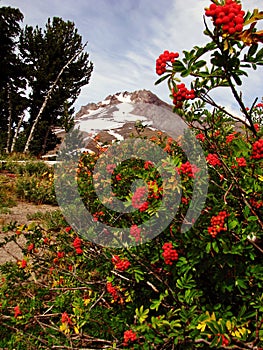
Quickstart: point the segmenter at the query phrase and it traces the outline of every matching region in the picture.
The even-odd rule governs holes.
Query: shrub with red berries
[[[208,163],[209,164],[213,166],[221,165],[221,161],[220,160],[216,154],[208,154],[208,157],[207,155],[206,159]]]
[[[18,305],[14,307],[14,317],[16,318],[21,315],[22,315],[22,313],[20,309],[20,306]]]
[[[252,198],[249,199],[250,204],[256,209],[258,209],[262,207],[263,205],[263,201],[261,200],[256,200],[256,199],[252,197]]]
[[[263,157],[263,139],[261,139],[257,141],[252,145],[252,154],[251,158],[254,159],[262,159]]]
[[[208,228],[208,233],[214,238],[216,237],[218,233],[222,231],[226,231],[227,229],[225,226],[225,220],[228,215],[226,211],[222,211],[218,213],[218,215],[212,217],[211,220],[210,225]]]
[[[174,106],[175,104],[175,108],[181,108],[185,100],[194,99],[196,96],[195,92],[193,89],[189,90],[185,87],[185,84],[181,83],[183,84],[177,84],[177,90],[173,88],[172,90],[173,102]]]
[[[224,334],[218,334],[218,338],[220,342],[221,341],[222,342],[222,346],[227,346],[229,345],[229,341]]]
[[[238,0],[211,0],[208,4],[207,14],[204,33],[210,41],[201,46],[194,46],[190,51],[182,50],[182,59],[167,51],[160,56],[156,65],[159,83],[166,79],[176,107],[175,124],[168,118],[164,124],[174,133],[138,128],[130,143],[120,143],[111,154],[112,143],[98,145],[96,154],[85,152],[76,164],[71,152],[61,152],[67,156],[60,175],[53,176],[66,208],[45,216],[34,225],[10,224],[0,230],[0,250],[10,251],[12,261],[0,265],[0,349],[46,349],[50,348],[81,349],[178,349],[263,349],[262,270],[263,235],[263,151],[262,104],[257,105],[258,97],[254,96],[248,109],[245,94],[241,89],[241,80],[248,69],[263,65],[262,31],[256,28],[257,21],[263,20],[263,10],[247,11],[245,18],[246,31],[237,32],[243,14]],[[14,257],[13,244],[21,248],[22,257]],[[183,78],[191,79],[190,91],[181,83]],[[65,223],[63,212],[72,214],[71,222]],[[216,101],[227,96],[227,106]],[[219,88],[226,91],[219,97],[214,91]],[[90,214],[86,219],[81,201]],[[0,180],[5,185],[6,179],[3,171]],[[123,206],[115,205],[115,199],[123,202]],[[234,98],[236,105],[229,101],[230,93]],[[154,149],[161,148],[164,158]],[[7,192],[0,190],[0,199]],[[75,201],[76,183],[78,196]],[[184,125],[177,122],[180,117]]]
[[[168,62],[172,63],[176,61],[174,60],[179,57],[179,53],[175,52],[170,52],[167,50],[165,50],[158,58],[156,61],[156,72],[158,75],[162,75],[166,71],[167,63]]]
[[[144,199],[146,192],[147,194],[147,189],[144,187],[139,187],[141,188],[137,188],[133,196],[132,197],[132,206],[135,208],[140,210],[141,211],[145,211],[148,207],[148,202],[142,199]]]
[[[226,0],[225,5],[218,5],[214,3],[210,5],[210,6],[205,12],[205,16],[212,17],[214,25],[219,29],[222,29],[223,32],[232,35],[239,32],[243,31],[244,17],[245,13],[242,9],[241,5],[236,2],[237,1],[231,0]]]
[[[115,254],[111,260],[112,262],[115,266],[115,268],[121,271],[124,271],[128,269],[130,265],[130,264],[129,260],[125,259],[122,259],[118,256],[116,255]]]
[[[190,178],[194,178],[196,173],[200,170],[196,165],[192,164],[188,161],[185,163],[181,164],[181,165],[178,169],[179,174],[183,174],[188,176]]]
[[[134,236],[134,238],[136,242],[140,241],[141,237],[141,229],[136,225],[132,225],[130,229],[130,234],[133,238]]]
[[[162,257],[163,255],[164,260],[166,265],[172,265],[174,261],[178,260],[178,254],[176,250],[173,246],[171,242],[167,242],[169,243],[165,243],[162,248],[163,250]]]
[[[246,167],[247,164],[245,158],[243,157],[238,157],[237,156],[236,161],[239,167]]]
[[[117,289],[113,286],[111,282],[107,282],[106,287],[107,292],[111,294],[111,295],[115,302],[116,301],[117,301],[119,297],[118,294]]]
[[[73,247],[75,248],[77,254],[81,255],[83,253],[82,246],[82,240],[78,237],[76,237],[73,243]]]
[[[133,342],[137,340],[137,334],[131,330],[126,330],[124,333],[124,339],[123,346],[128,346],[129,342]]]

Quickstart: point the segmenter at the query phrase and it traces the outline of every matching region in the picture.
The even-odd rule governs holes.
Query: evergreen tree
[[[30,151],[36,154],[43,154],[57,141],[53,132],[54,127],[62,125],[66,115],[68,120],[73,114],[74,110],[72,106],[80,93],[81,87],[89,83],[90,77],[93,69],[93,65],[88,59],[88,54],[84,51],[84,47],[82,43],[82,38],[75,27],[74,23],[69,21],[65,22],[60,18],[54,17],[52,21],[49,18],[44,31],[38,27],[34,28],[30,26],[26,26],[20,37],[19,48],[22,62],[27,66],[26,74],[30,95],[29,118],[25,127]],[[31,131],[34,130],[32,139],[28,140]],[[43,109],[44,102],[46,103]]]
[[[24,78],[24,68],[16,52],[17,40],[21,30],[20,23],[23,19],[23,15],[20,10],[9,7],[0,7],[0,63],[0,116],[0,151],[4,150],[8,152],[12,149],[12,141],[15,135],[17,126],[22,118],[24,110],[27,106],[27,99],[24,94],[26,86],[26,81]]]

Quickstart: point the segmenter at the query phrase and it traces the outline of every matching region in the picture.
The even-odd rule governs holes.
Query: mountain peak
[[[163,107],[171,109],[172,107],[167,103],[158,98],[156,95],[149,90],[143,89],[144,90],[139,90],[132,92],[125,91],[123,92],[118,92],[112,95],[108,95],[104,100],[97,103],[89,103],[86,105],[81,107],[80,111],[76,115],[76,119],[80,118],[84,115],[89,114],[90,111],[94,111],[98,109],[113,106],[122,103],[127,103],[134,104],[145,103]]]

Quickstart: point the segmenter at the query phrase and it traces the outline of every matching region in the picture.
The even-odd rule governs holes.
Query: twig
[[[103,292],[97,300],[93,303],[89,309],[89,311],[102,299],[105,293],[105,291],[103,291]]]
[[[125,280],[130,281],[130,279],[121,275],[115,271],[114,270],[110,271],[117,276]]]

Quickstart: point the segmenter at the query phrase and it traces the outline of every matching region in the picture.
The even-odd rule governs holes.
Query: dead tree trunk
[[[11,136],[12,128],[12,108],[11,93],[9,83],[7,87],[7,91],[8,109],[8,123],[7,138],[6,149],[6,153],[9,153],[10,151]]]
[[[15,132],[15,134],[13,138],[10,152],[12,153],[14,150],[16,142],[18,138],[19,131],[21,127],[23,120],[25,116],[25,115],[24,111],[23,114],[21,116]]]

